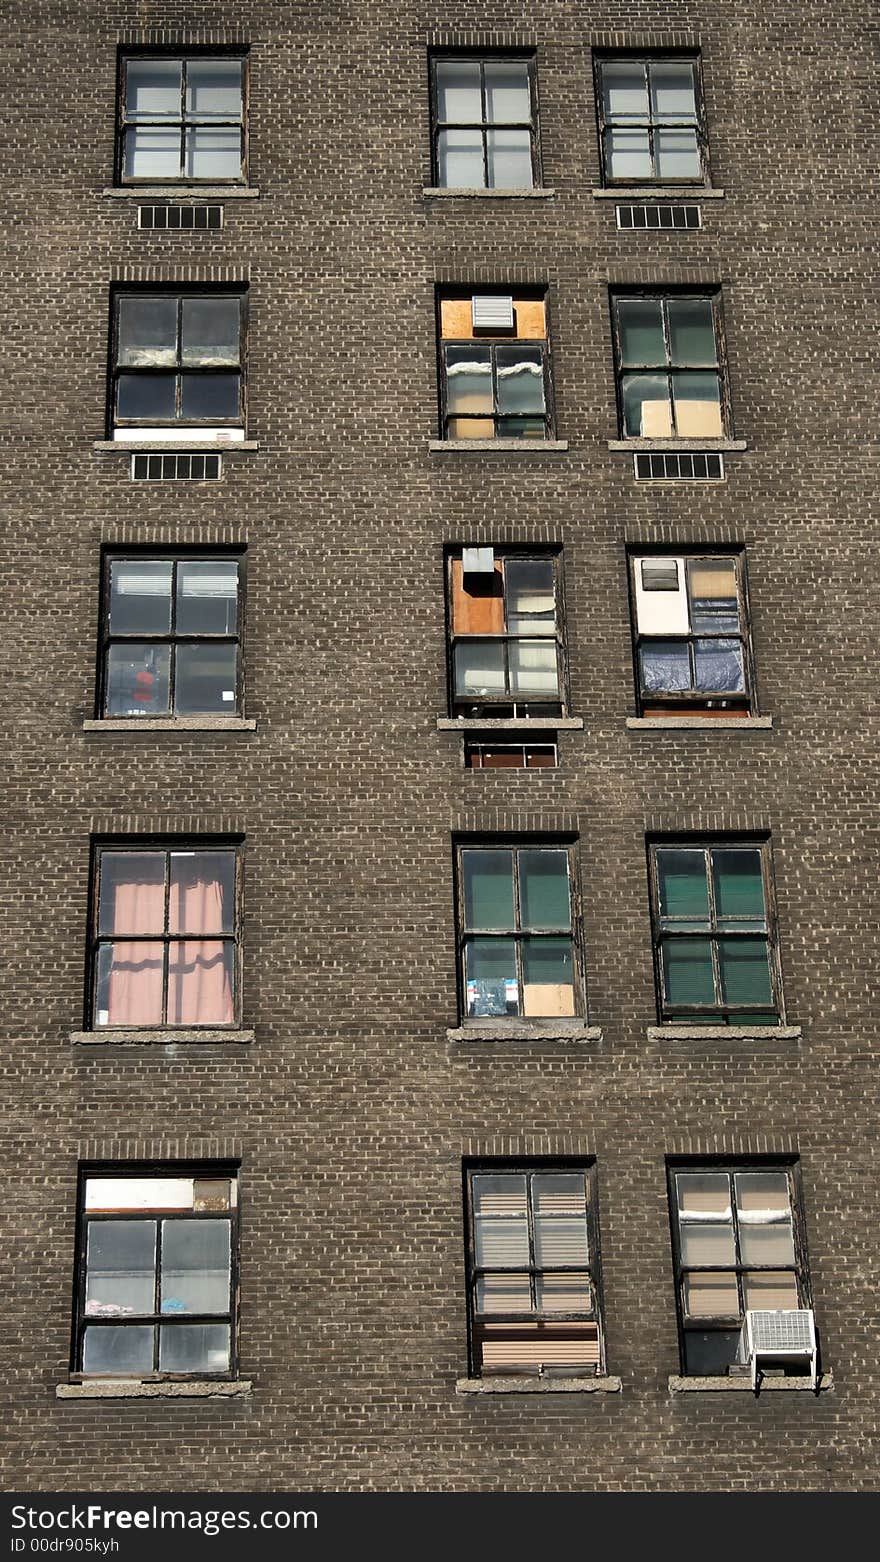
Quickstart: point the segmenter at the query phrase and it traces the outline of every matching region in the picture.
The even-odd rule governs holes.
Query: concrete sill
[[[502,1043],[508,1041],[548,1041],[579,1044],[603,1042],[602,1029],[576,1020],[547,1020],[524,1021],[517,1019],[501,1018],[495,1021],[468,1021],[460,1027],[447,1029],[446,1040],[452,1043],[466,1043],[476,1042]]]
[[[545,718],[534,717],[524,718],[438,718],[436,725],[438,731],[463,733],[488,731],[521,732],[550,731],[584,731],[584,718],[565,718],[549,716]]]
[[[151,1381],[112,1379],[94,1379],[79,1383],[63,1383],[56,1385],[55,1398],[63,1400],[80,1400],[136,1398],[233,1398],[249,1396],[252,1391],[252,1382],[248,1380],[225,1381],[205,1380],[173,1381]]]
[[[748,450],[748,441],[719,436],[708,438],[653,438],[633,437],[609,440],[607,444],[608,450],[614,452],[637,452],[641,451],[654,452],[672,451],[693,452],[703,451],[714,452],[736,452]]]
[[[649,186],[593,188],[592,197],[599,200],[611,200],[625,202],[651,200],[673,200],[693,202],[709,199],[719,200],[725,197],[725,190],[695,185],[665,186]]]
[[[157,200],[192,200],[259,199],[260,188],[237,185],[200,185],[163,184],[145,185],[140,186],[106,187],[101,190],[102,197],[143,201],[148,203]]]
[[[743,1392],[754,1394],[749,1376],[725,1376],[693,1377],[669,1376],[668,1381],[668,1390],[671,1395],[692,1393]],[[812,1390],[809,1377],[779,1377],[759,1376],[758,1393],[771,1392],[827,1392],[833,1388],[833,1375],[829,1372],[820,1375],[816,1391]]]
[[[423,187],[422,192],[423,197],[457,198],[506,199],[514,198],[545,199],[555,197],[556,191],[551,187],[534,187],[491,189],[480,187]]]
[[[506,438],[497,439],[463,439],[433,440],[429,442],[429,453],[491,453],[503,455],[511,452],[522,453],[540,454],[566,452],[569,448],[569,442],[565,440]]]
[[[92,441],[92,450],[99,455],[112,454],[129,455],[133,453],[224,454],[249,453],[259,451],[261,447],[259,441],[212,441],[208,436],[201,440],[184,441],[138,440],[125,441],[105,440]]]
[[[82,732],[94,735],[143,734],[205,732],[252,732],[256,730],[256,720],[229,716],[205,716],[161,718],[113,718],[82,721]]]
[[[630,730],[685,730],[745,732],[771,730],[774,722],[770,716],[758,717],[716,717],[683,715],[678,716],[626,718],[626,727]]]
[[[646,1028],[646,1037],[649,1042],[690,1041],[734,1042],[749,1041],[759,1044],[779,1042],[798,1042],[802,1035],[802,1026],[758,1026],[745,1024],[733,1025],[702,1025],[671,1023]]]
[[[255,1041],[254,1029],[197,1027],[189,1028],[146,1028],[109,1028],[90,1031],[72,1031],[67,1038],[72,1045],[100,1046],[105,1045],[164,1046],[195,1045],[228,1046],[249,1045]]]
[[[483,1378],[464,1378],[456,1381],[455,1389],[456,1395],[525,1393],[530,1394],[579,1393],[621,1393],[623,1380],[615,1376],[556,1378],[532,1376],[498,1376]]]

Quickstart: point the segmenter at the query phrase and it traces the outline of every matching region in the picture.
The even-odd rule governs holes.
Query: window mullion
[[[533,1191],[533,1184],[535,1173],[529,1172],[526,1178],[527,1208],[528,1237],[529,1245],[529,1270],[530,1298],[533,1315],[537,1318],[538,1314],[537,1295],[537,1265],[534,1224]]]
[[[524,994],[522,952],[522,923],[520,903],[519,850],[515,847],[512,852],[514,880],[514,939],[518,993],[517,1000],[519,1017],[523,1017],[524,1007]]]
[[[168,1003],[170,952],[170,862],[171,853],[169,849],[164,853],[165,861],[165,885],[164,908],[163,945],[163,984],[162,1007],[162,1024],[168,1024]]]

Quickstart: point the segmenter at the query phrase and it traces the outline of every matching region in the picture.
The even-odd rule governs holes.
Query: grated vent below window
[[[618,228],[622,230],[668,230],[697,229],[701,227],[701,207],[692,204],[636,205],[627,204],[616,206]]]
[[[724,476],[723,456],[717,452],[636,452],[634,456],[634,470],[636,479],[720,481]]]
[[[219,205],[179,205],[159,204],[155,205],[142,205],[138,207],[138,225],[140,229],[161,230],[217,230],[223,227],[223,207]]]
[[[191,480],[202,481],[219,479],[221,475],[221,456],[217,454],[178,453],[158,454],[133,454],[131,461],[131,479],[136,480]]]

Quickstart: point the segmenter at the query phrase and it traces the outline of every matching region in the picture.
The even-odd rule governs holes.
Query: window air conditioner
[[[809,1363],[812,1389],[817,1388],[817,1350],[814,1315],[811,1309],[747,1311],[741,1332],[737,1357],[738,1362],[750,1365],[752,1386],[757,1392],[759,1363],[762,1358],[777,1360],[798,1359]]]

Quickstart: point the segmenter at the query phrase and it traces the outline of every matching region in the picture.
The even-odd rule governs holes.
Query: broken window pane
[[[512,634],[553,634],[555,629],[554,564],[549,560],[509,559],[506,565],[505,573],[508,629]]]

